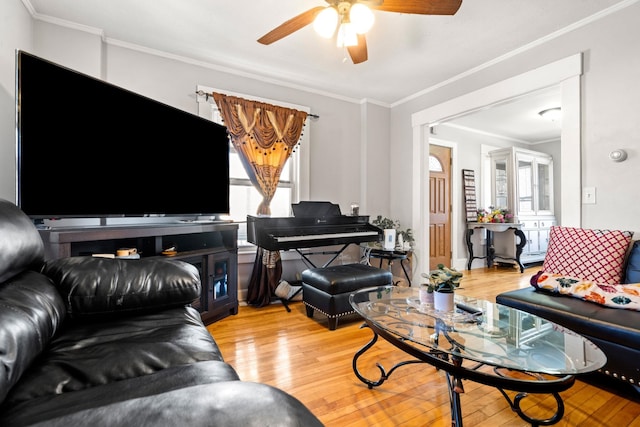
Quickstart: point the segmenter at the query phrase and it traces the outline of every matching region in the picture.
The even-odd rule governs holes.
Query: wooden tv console
[[[191,263],[199,269],[202,282],[202,295],[192,305],[199,310],[203,321],[208,324],[238,312],[237,283],[237,223],[175,223],[113,226],[109,225],[86,227],[64,227],[39,230],[45,245],[45,259],[55,259],[72,256],[90,256],[96,254],[115,254],[119,248],[136,248],[141,257],[163,257],[162,252],[166,249],[175,247],[177,254],[171,258]]]

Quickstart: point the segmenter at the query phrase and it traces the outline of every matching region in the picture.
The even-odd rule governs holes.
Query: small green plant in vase
[[[442,264],[438,264],[437,269],[431,270],[427,276],[424,272],[422,276],[429,279],[429,284],[435,291],[442,292],[454,292],[455,289],[459,287],[464,273],[458,271],[455,269],[446,267]]]
[[[379,228],[384,229],[397,229],[400,225],[398,220],[394,220],[378,215],[376,218],[371,221],[371,224]]]
[[[454,307],[453,302],[454,290],[459,287],[464,273],[458,271],[455,269],[447,267],[442,264],[438,264],[437,269],[432,270],[427,274],[422,272],[422,277],[427,278],[430,282],[422,286],[426,287],[427,292],[435,292],[434,299],[434,306],[437,311],[452,311]],[[439,294],[449,294],[440,296]]]

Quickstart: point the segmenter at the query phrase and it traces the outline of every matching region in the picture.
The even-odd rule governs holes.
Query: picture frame
[[[462,169],[463,186],[463,190],[465,199],[465,217],[467,222],[477,222],[477,200],[476,195],[475,174],[475,170],[466,169]]]

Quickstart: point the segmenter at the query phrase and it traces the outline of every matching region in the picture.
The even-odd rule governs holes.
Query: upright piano
[[[383,236],[383,230],[369,223],[369,216],[355,216],[341,215],[337,206],[328,202],[301,202],[292,206],[295,217],[273,217],[247,216],[247,238],[249,242],[268,250],[296,250],[309,262],[313,264],[299,249],[338,245],[343,245],[340,250],[332,252],[335,256],[325,266],[331,263],[348,245],[381,241]]]

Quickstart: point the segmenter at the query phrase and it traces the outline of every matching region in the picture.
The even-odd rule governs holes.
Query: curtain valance
[[[252,183],[264,198],[258,209],[257,214],[270,215],[270,203],[275,193],[282,169],[298,143],[304,127],[307,113],[302,111],[226,95],[214,92],[212,95],[219,109],[234,146],[239,153],[245,169]]]

